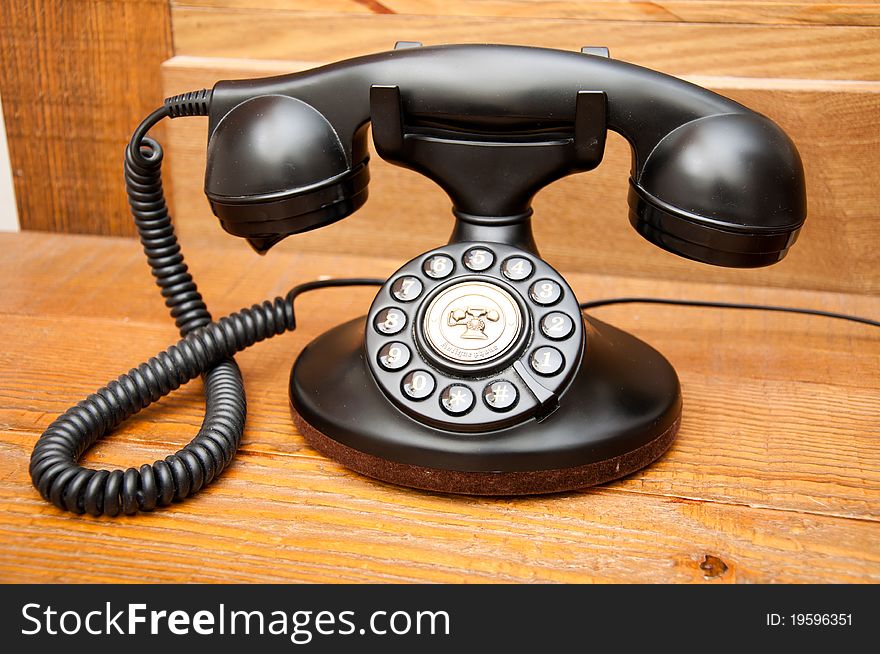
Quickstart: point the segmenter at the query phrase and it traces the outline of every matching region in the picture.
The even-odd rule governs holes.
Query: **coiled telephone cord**
[[[207,114],[210,95],[207,90],[174,97],[146,118],[134,133],[125,153],[125,181],[130,207],[151,271],[182,338],[177,343],[98,390],[54,420],[35,444],[30,463],[30,477],[42,496],[56,506],[76,513],[113,516],[151,510],[193,495],[217,477],[229,465],[241,442],[246,416],[246,401],[242,375],[232,356],[258,342],[296,328],[294,301],[299,294],[314,289],[336,286],[381,285],[386,280],[365,278],[320,280],[297,286],[286,295],[239,311],[214,322],[185,263],[168,212],[161,181],[162,146],[145,135],[161,118]],[[88,469],[77,462],[91,445],[130,417],[202,374],[207,408],[202,425],[193,440],[177,452],[151,464],[114,471]]]

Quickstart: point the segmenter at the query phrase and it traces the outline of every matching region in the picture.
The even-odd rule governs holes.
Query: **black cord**
[[[733,303],[714,301],[684,300],[658,298],[636,297],[619,297],[579,303],[581,311],[609,305],[636,303],[697,307],[750,310],[792,313],[810,315],[846,320],[876,327],[880,327],[880,322],[863,317],[814,309],[740,303]]]
[[[319,280],[298,285],[286,295],[239,311],[214,322],[186,266],[168,213],[161,182],[162,148],[145,134],[163,118],[207,114],[210,92],[200,91],[167,99],[165,105],[150,114],[135,131],[125,154],[125,182],[132,214],[153,275],[182,337],[177,343],[98,390],[54,420],[37,441],[29,463],[32,482],[44,498],[60,508],[77,513],[114,516],[150,510],[193,495],[219,475],[231,463],[241,441],[246,417],[246,400],[242,376],[232,356],[258,342],[296,328],[294,301],[300,294],[320,288],[347,286],[382,285],[385,280],[365,278]],[[163,460],[122,471],[94,470],[77,463],[89,447],[130,417],[202,374],[207,407],[201,429],[188,445]]]
[[[381,286],[388,280],[379,278],[333,278],[312,281],[303,283],[296,286],[291,289],[285,297],[292,305],[297,297],[303,293],[320,288],[361,286]]]

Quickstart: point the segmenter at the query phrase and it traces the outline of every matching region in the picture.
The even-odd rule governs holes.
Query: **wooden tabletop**
[[[333,289],[307,295],[298,302],[299,329],[239,354],[249,400],[248,424],[238,456],[222,477],[194,498],[153,513],[113,519],[65,514],[40,499],[26,473],[32,445],[54,417],[93,391],[177,339],[136,240],[29,233],[0,236],[0,582],[328,582],[351,581],[502,582],[880,582],[880,330],[841,321],[788,314],[633,305],[596,309],[595,315],[646,340],[669,358],[683,381],[684,412],[680,437],[666,456],[642,472],[595,489],[546,497],[493,499],[442,495],[395,487],[354,474],[312,451],[292,426],[288,412],[287,379],[293,359],[309,340],[335,324],[366,312],[373,289]],[[189,264],[215,317],[285,292],[293,284],[322,275],[389,275],[403,260],[297,254],[295,239],[289,239],[263,259],[243,249],[185,247]],[[820,308],[880,317],[880,297],[573,274],[568,279],[582,300],[630,294],[768,303]],[[86,454],[87,466],[125,467],[151,461],[173,452],[195,435],[204,409],[198,380],[130,420]]]

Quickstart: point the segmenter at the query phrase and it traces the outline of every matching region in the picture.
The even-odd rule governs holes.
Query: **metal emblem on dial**
[[[493,284],[474,281],[466,281],[449,287],[432,300],[426,311],[423,326],[426,341],[437,353],[454,362],[462,364],[476,364],[488,361],[504,354],[514,343],[522,330],[523,318],[518,305],[507,291]]]

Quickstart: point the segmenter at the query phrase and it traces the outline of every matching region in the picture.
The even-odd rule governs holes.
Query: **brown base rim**
[[[546,494],[576,490],[608,482],[628,475],[649,465],[665,453],[671,445],[680,427],[681,415],[677,416],[673,424],[653,440],[631,451],[615,457],[575,467],[534,471],[497,472],[444,470],[395,462],[356,450],[330,438],[313,427],[292,409],[293,422],[309,444],[320,453],[348,468],[369,477],[407,487],[446,493],[470,495],[499,496]]]

